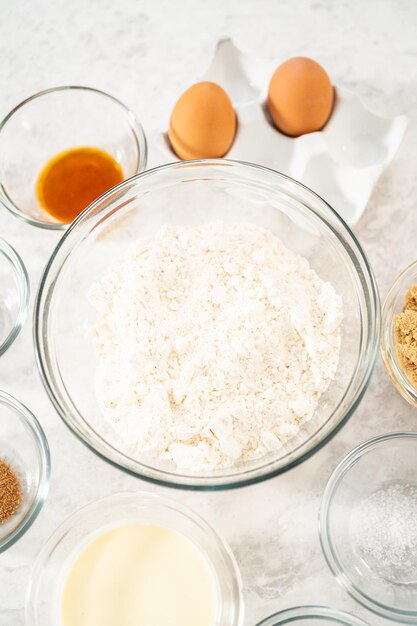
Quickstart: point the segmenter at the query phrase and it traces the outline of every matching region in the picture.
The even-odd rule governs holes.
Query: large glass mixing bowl
[[[371,375],[379,344],[380,310],[376,284],[368,262],[358,242],[347,226],[330,206],[309,189],[287,177],[260,166],[225,160],[210,160],[175,163],[151,170],[132,178],[109,191],[83,212],[68,229],[53,253],[42,278],[35,307],[34,333],[38,365],[47,391],[60,416],[73,432],[93,450],[107,460],[126,471],[152,481],[174,487],[211,489],[242,486],[279,474],[305,460],[327,442],[352,414],[364,393]],[[249,222],[272,230],[292,251],[305,257],[321,278],[331,282],[343,299],[344,313],[340,359],[335,378],[320,400],[316,413],[279,452],[232,468],[203,473],[178,471],[176,467],[141,456],[132,457],[122,443],[111,442],[95,396],[94,383],[97,359],[90,331],[96,314],[88,299],[88,287],[106,273],[110,263],[138,238],[153,235],[163,224],[194,225],[217,220],[228,222]]]

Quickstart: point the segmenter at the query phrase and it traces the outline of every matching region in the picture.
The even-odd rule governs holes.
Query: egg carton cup
[[[344,88],[336,87],[334,108],[331,117],[323,130],[295,138],[284,135],[273,126],[265,104],[268,86],[273,73],[283,60],[274,61],[250,57],[241,52],[230,38],[219,40],[208,70],[198,79],[216,82],[224,88],[233,102],[238,118],[238,130],[233,145],[226,158],[251,162],[271,168],[298,180],[316,192],[332,206],[348,224],[353,225],[359,220],[369,200],[378,178],[393,158],[403,138],[409,119],[404,115],[388,118],[383,118],[369,111],[355,94]],[[154,131],[151,135],[150,165],[155,166],[179,160],[171,148],[166,132]]]

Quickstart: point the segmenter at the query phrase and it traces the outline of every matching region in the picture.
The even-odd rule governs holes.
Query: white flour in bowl
[[[162,227],[153,239],[139,240],[116,261],[101,282],[91,287],[90,299],[97,312],[94,333],[99,362],[96,380],[96,393],[104,418],[127,444],[132,455],[144,454],[155,459],[172,461],[181,469],[201,470],[232,466],[279,449],[315,412],[319,399],[335,375],[339,357],[342,302],[332,285],[320,279],[305,259],[292,253],[270,232],[250,224],[209,223],[198,227]]]

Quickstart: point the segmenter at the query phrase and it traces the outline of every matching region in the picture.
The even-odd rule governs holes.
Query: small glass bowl
[[[329,566],[339,583],[344,586],[352,597],[370,610],[388,619],[409,624],[417,624],[417,565],[416,546],[410,549],[398,544],[399,538],[408,537],[412,543],[417,531],[417,527],[406,533],[404,524],[417,524],[417,515],[414,520],[413,512],[417,507],[417,433],[391,433],[374,438],[362,444],[349,453],[338,465],[329,480],[323,495],[319,518],[319,532],[323,552]]]
[[[114,97],[96,89],[78,86],[63,86],[49,89],[35,94],[17,105],[0,124],[0,200],[13,214],[29,224],[47,229],[64,230],[68,225],[56,220],[40,206],[36,193],[36,182],[42,168],[53,157],[66,149],[85,146],[99,148],[111,155],[120,164],[126,179],[146,169],[147,146],[143,129],[133,113]]]
[[[7,461],[15,471],[21,483],[23,497],[22,502],[15,514],[10,517],[6,522],[0,525],[0,554],[16,542],[28,529],[39,514],[48,493],[50,473],[50,456],[49,447],[44,433],[39,423],[32,413],[18,401],[4,391],[0,391],[0,459]]]
[[[288,609],[278,612],[259,623],[258,626],[283,626],[289,624],[295,623],[299,626],[320,626],[323,622],[328,626],[368,626],[364,621],[346,612],[331,608],[322,606],[301,606]]]
[[[27,315],[30,293],[30,287],[28,275],[21,259],[14,249],[3,239],[0,236],[0,357],[10,347],[18,335],[23,325]]]
[[[134,523],[155,524],[169,528],[184,535],[195,544],[207,560],[215,577],[219,602],[215,626],[241,626],[243,618],[243,605],[240,575],[235,559],[229,547],[210,525],[187,507],[172,500],[148,492],[120,493],[90,503],[73,514],[56,530],[42,548],[35,562],[28,588],[26,604],[26,626],[54,626],[59,622],[60,600],[66,573],[69,565],[88,541],[109,529],[120,525]]]
[[[396,347],[396,340],[393,321],[394,316],[400,313],[403,309],[405,296],[408,290],[413,284],[417,284],[417,260],[403,270],[392,285],[385,299],[382,314],[381,349],[381,353],[385,366],[390,377],[396,388],[407,401],[417,408],[417,390],[405,373],[399,362]]]

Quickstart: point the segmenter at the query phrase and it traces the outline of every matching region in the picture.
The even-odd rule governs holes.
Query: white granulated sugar
[[[136,456],[143,454],[162,461],[172,461],[181,469],[199,470],[226,467],[276,451],[299,431],[301,425],[312,417],[321,396],[335,375],[339,356],[342,303],[332,286],[319,278],[305,259],[292,253],[270,232],[250,224],[209,223],[198,227],[164,227],[151,239],[137,241],[114,265],[101,282],[92,287],[90,296],[97,313],[94,331],[99,360],[96,393],[104,417]]]
[[[393,483],[382,487],[370,495],[353,510],[350,520],[352,543],[358,550],[370,569],[383,578],[395,583],[407,583],[417,581],[417,485]]]

